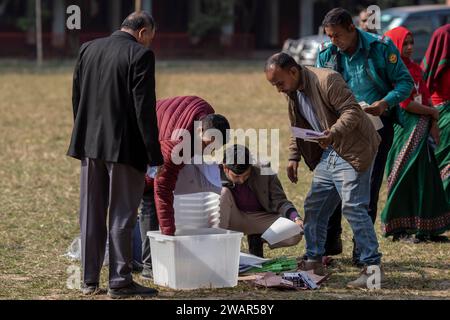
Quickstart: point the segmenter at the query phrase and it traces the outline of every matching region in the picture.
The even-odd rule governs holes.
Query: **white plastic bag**
[[[80,236],[77,236],[72,242],[69,246],[66,253],[63,256],[67,257],[72,260],[77,261],[81,261],[81,240]],[[105,266],[109,265],[109,239],[107,239],[105,251],[104,263],[102,264]]]
[[[64,256],[67,257],[72,260],[81,260],[81,241],[80,236],[79,236],[75,238],[69,246],[66,253],[65,252]]]

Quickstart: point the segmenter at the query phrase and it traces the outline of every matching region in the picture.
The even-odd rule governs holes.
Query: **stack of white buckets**
[[[182,195],[175,195],[174,198],[175,224],[177,232],[187,229],[216,228],[218,228],[220,220],[220,215],[219,211],[220,203],[220,195],[213,192],[200,192],[202,193],[197,193]]]

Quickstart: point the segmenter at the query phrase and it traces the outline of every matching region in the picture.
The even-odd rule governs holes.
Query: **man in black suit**
[[[80,213],[83,277],[82,291],[86,294],[98,293],[99,285],[99,278],[105,252],[106,238],[109,230],[109,295],[114,298],[134,296],[153,296],[157,294],[156,290],[138,285],[132,279],[131,271],[132,255],[132,234],[137,218],[137,210],[144,188],[144,178],[147,166],[162,166],[163,160],[158,139],[154,71],[155,62],[153,53],[149,48],[155,33],[154,21],[150,14],[143,12],[136,12],[125,18],[120,31],[115,32],[109,37],[87,42],[81,46],[73,77],[73,102],[74,124],[68,155],[81,160]],[[106,224],[109,210],[109,229]]]

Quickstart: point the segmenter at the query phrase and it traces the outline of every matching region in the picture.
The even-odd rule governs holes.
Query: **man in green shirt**
[[[378,151],[371,178],[371,186],[370,203],[368,213],[374,223],[376,219],[378,197],[382,182],[387,155],[391,147],[394,133],[393,126],[393,120],[397,115],[396,111],[398,104],[408,98],[413,87],[414,83],[395,46],[388,38],[363,31],[354,26],[351,15],[345,10],[341,8],[336,8],[327,13],[323,22],[324,29],[331,41],[323,44],[317,60],[317,67],[330,68],[340,73],[352,91],[358,102],[365,102],[370,105],[364,111],[375,116],[380,116],[384,127],[378,131],[382,139]],[[327,255],[333,255],[342,253],[342,243],[340,237],[342,231],[341,224],[341,209],[339,205],[329,221],[327,241],[325,247]],[[353,262],[358,265],[359,257],[358,250],[354,247]]]

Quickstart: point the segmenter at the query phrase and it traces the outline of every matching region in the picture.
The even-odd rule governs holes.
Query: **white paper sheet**
[[[325,136],[322,132],[318,132],[313,130],[305,129],[297,127],[291,127],[292,134],[294,137],[302,139],[306,141],[318,143],[319,142],[315,139]]]
[[[381,117],[371,115],[371,114],[366,113],[367,117],[368,116],[372,123],[375,129],[376,130],[380,130],[382,127],[383,129],[383,124],[380,118]],[[365,101],[364,101],[359,102],[359,103],[363,110],[369,106]]]
[[[240,251],[239,261],[239,265],[246,265],[260,267],[265,262],[269,261],[269,259],[262,258],[257,256],[241,252]]]
[[[267,241],[271,245],[278,243],[282,241],[290,238],[297,235],[302,231],[301,227],[291,220],[286,218],[280,217],[263,233],[261,237]]]

